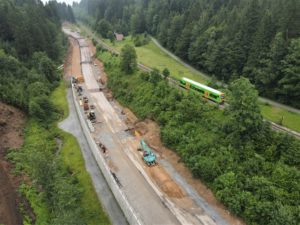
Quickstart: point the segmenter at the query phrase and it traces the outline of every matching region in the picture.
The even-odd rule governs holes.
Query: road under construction
[[[140,136],[128,127],[124,121],[126,120],[122,107],[118,104],[106,94],[104,85],[100,82],[103,75],[103,71],[94,65],[92,55],[87,42],[77,31],[64,27],[64,32],[74,40],[76,40],[80,48],[80,59],[81,71],[84,82],[73,85],[74,104],[79,106],[78,112],[81,117],[85,118],[83,125],[89,128],[88,134],[92,139],[97,147],[97,152],[93,152],[95,158],[101,156],[104,160],[105,165],[109,170],[118,188],[130,206],[131,212],[136,219],[136,224],[198,224],[203,225],[230,224],[222,215],[201,198],[193,188],[187,185],[183,177],[176,173],[170,173],[174,168],[158,156],[157,159],[158,165],[149,167],[144,163],[142,153],[138,150],[140,147]],[[88,119],[88,112],[92,108],[97,120],[93,123]],[[84,110],[83,105],[83,97],[88,98],[89,110]],[[77,76],[77,74],[69,74],[70,76]],[[81,87],[79,92],[77,86]],[[176,174],[175,178],[172,174]],[[127,218],[130,223],[130,218]]]

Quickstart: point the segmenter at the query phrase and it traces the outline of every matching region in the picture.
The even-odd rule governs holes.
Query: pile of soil
[[[185,195],[183,191],[178,184],[174,182],[168,173],[166,173],[166,171],[158,165],[153,167],[148,168],[149,170],[149,172],[152,178],[163,192],[172,198],[183,198]]]
[[[17,188],[22,180],[22,178],[18,177],[12,176],[11,172],[12,166],[5,158],[8,149],[15,149],[20,147],[23,143],[23,131],[25,116],[21,111],[15,108],[0,102],[0,185],[0,224],[11,225],[19,225],[23,224],[21,215],[19,211],[19,205],[22,200],[17,193]]]

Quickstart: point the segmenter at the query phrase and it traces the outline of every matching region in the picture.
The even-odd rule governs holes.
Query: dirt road
[[[19,204],[21,200],[16,191],[20,181],[20,178],[11,175],[11,165],[5,158],[6,153],[8,149],[13,148],[19,148],[23,143],[23,129],[25,118],[24,114],[19,110],[15,108],[2,103],[0,103],[0,224],[11,225],[22,225],[22,218],[19,211]]]

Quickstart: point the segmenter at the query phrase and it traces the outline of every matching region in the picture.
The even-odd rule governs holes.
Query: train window
[[[210,95],[209,93],[210,97],[217,99],[218,97],[218,96],[210,93]]]
[[[204,92],[204,91],[200,89],[196,89],[199,90],[197,91],[203,94]]]
[[[204,92],[204,91],[198,88],[199,87],[191,86],[192,89],[198,92],[203,94]]]
[[[196,87],[192,85],[191,88],[192,89],[197,91],[197,88]]]

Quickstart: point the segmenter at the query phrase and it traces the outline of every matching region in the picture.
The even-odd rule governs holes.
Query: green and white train
[[[188,90],[191,90],[199,94],[204,97],[204,98],[209,99],[220,104],[223,104],[225,101],[225,94],[219,91],[207,86],[192,80],[184,77],[179,81],[181,87],[182,87]]]

